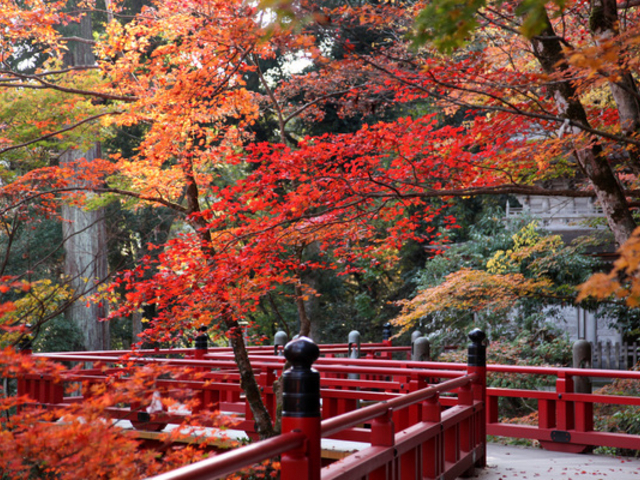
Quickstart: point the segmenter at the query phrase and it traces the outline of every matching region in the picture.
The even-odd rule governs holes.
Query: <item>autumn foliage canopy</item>
[[[30,222],[59,217],[61,203],[92,207],[116,201],[133,210],[147,206],[169,208],[183,219],[183,227],[165,244],[151,247],[160,251],[153,268],[146,260],[117,273],[92,301],[109,303],[111,318],[125,317],[151,304],[157,313],[143,339],[166,342],[199,325],[219,326],[234,346],[239,365],[246,359],[238,325],[270,291],[290,285],[293,303],[316,292],[301,280],[305,271],[325,268],[348,276],[370,266],[393,264],[406,241],[439,245],[457,222],[448,210],[452,198],[497,194],[561,195],[598,198],[617,243],[623,244],[635,227],[632,213],[640,168],[640,102],[634,78],[638,71],[640,34],[634,5],[606,1],[504,2],[272,2],[260,6],[239,0],[161,0],[133,9],[127,3],[0,0],[0,205],[4,223]],[[105,151],[101,158],[58,164],[57,155],[68,149],[83,151],[97,141],[134,128],[138,139],[134,152]],[[94,15],[94,33],[88,38],[66,35],[66,28]],[[93,63],[69,63],[68,52],[77,42],[91,47]],[[26,279],[0,273],[2,293],[31,288]],[[331,111],[350,127],[337,131],[313,133]],[[14,319],[18,305],[4,301],[0,313]],[[322,255],[311,262],[303,253],[312,244]],[[4,323],[14,340],[22,333],[16,322]],[[571,188],[553,189],[556,179],[570,180]],[[66,460],[60,459],[48,469],[60,473]],[[16,450],[4,463],[24,454]],[[8,365],[19,361],[6,352]],[[265,418],[262,433],[271,433]]]

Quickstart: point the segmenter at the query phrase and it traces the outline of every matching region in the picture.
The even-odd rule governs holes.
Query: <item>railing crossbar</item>
[[[148,480],[214,480],[237,472],[248,466],[276,456],[296,448],[301,448],[306,440],[306,436],[298,432],[290,432],[256,443],[245,446],[177,469],[154,477]]]
[[[470,384],[476,375],[468,375],[425,388],[390,400],[384,401],[322,421],[321,426],[322,436],[330,436],[342,430],[352,427],[369,420],[376,418],[390,410],[398,410],[433,397],[437,394],[448,391]]]

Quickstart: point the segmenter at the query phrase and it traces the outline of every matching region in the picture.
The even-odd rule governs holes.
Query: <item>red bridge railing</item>
[[[489,372],[539,376],[556,376],[555,389],[548,391],[491,388],[487,390],[487,432],[492,435],[539,440],[542,447],[548,450],[576,453],[583,453],[592,447],[601,446],[640,450],[640,436],[627,434],[620,432],[603,432],[594,430],[594,405],[640,406],[640,397],[583,393],[574,393],[574,382],[576,378],[634,379],[640,381],[640,372],[611,370],[562,368],[507,366],[493,365],[488,367]],[[501,423],[499,416],[499,401],[500,397],[537,399],[538,425],[524,425]]]
[[[232,471],[238,471],[253,463],[281,454],[281,480],[337,480],[402,478],[404,480],[433,479],[451,480],[486,464],[485,417],[484,405],[485,377],[483,334],[478,331],[471,334],[474,341],[470,351],[476,352],[467,372],[445,372],[446,377],[455,377],[441,383],[400,395],[387,392],[392,398],[336,416],[321,420],[320,395],[322,390],[323,414],[326,389],[320,389],[321,373],[310,368],[319,353],[317,346],[307,339],[300,339],[287,345],[286,356],[294,367],[283,374],[284,381],[282,435],[157,476],[153,480],[186,480],[222,478]],[[346,439],[368,443],[367,447],[337,462],[321,468],[321,438]],[[367,375],[393,375],[399,373],[394,368],[378,369],[364,366],[356,369],[359,373]],[[440,400],[444,394],[452,394],[448,401],[456,403],[443,410]],[[420,375],[442,376],[443,370],[422,370]],[[250,462],[239,454],[246,449],[251,448]],[[284,439],[296,444],[290,450],[284,451]],[[366,380],[385,387],[381,380]],[[355,373],[351,368],[343,373]],[[407,379],[412,376],[405,371]]]
[[[322,406],[313,431],[318,440],[344,440],[366,444],[366,449],[322,469],[322,478],[358,478],[368,471],[375,478],[385,478],[380,472],[403,471],[401,478],[453,478],[473,466],[484,464],[484,434],[539,440],[544,448],[569,452],[583,452],[594,446],[605,446],[640,450],[640,437],[619,432],[594,431],[594,405],[640,406],[640,397],[577,393],[573,387],[575,377],[640,380],[640,372],[491,365],[487,367],[449,363],[385,360],[392,354],[405,356],[410,347],[390,347],[389,342],[361,347],[368,358],[343,358],[350,353],[347,345],[322,345],[313,366],[318,371]],[[190,392],[203,408],[239,414],[236,428],[256,439],[251,413],[242,396],[236,364],[229,349],[211,349],[199,352],[192,349],[158,349],[138,352],[128,360],[133,364],[188,367],[192,373],[176,379],[158,378],[154,386],[164,393],[178,390]],[[82,395],[89,395],[91,384],[101,383],[122,371],[122,351],[78,352],[39,355],[56,360],[83,364],[86,368],[68,373],[62,383],[44,375],[26,375],[18,380],[19,394],[28,396],[40,405],[55,408],[81,401],[83,397],[65,397],[65,383],[82,383]],[[308,461],[308,436],[296,434],[260,442],[210,459],[215,468],[238,470],[241,462],[283,455],[283,466]],[[273,381],[283,375],[284,357],[274,355],[273,347],[250,348],[252,363],[266,405],[274,419],[277,410]],[[146,430],[159,430],[169,423],[180,424],[190,412],[149,412],[146,404],[132,404],[109,410],[114,418],[131,420],[135,427]],[[482,387],[485,374],[511,374],[555,377],[555,388],[546,391]],[[538,416],[537,426],[506,423],[500,417],[499,402],[504,398],[536,399]],[[477,356],[473,348],[469,357]]]

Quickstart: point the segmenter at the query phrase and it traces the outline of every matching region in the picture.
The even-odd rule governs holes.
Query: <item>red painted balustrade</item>
[[[482,463],[481,449],[476,442],[485,434],[538,440],[545,449],[580,453],[596,446],[620,447],[640,450],[640,437],[617,432],[594,432],[594,406],[598,404],[640,406],[640,397],[578,393],[574,392],[574,379],[579,377],[640,380],[640,371],[573,369],[490,365],[485,368],[488,375],[505,374],[555,377],[555,387],[547,390],[524,390],[501,388],[480,388],[476,382],[484,369],[458,364],[384,359],[393,356],[406,357],[407,347],[391,347],[384,343],[361,346],[361,353],[369,358],[345,358],[349,353],[349,345],[320,346],[320,355],[313,366],[319,372],[322,403],[320,429],[324,438],[362,442],[371,446],[323,469],[322,478],[359,478],[360,472],[369,471],[376,478],[452,478],[463,470]],[[253,420],[241,392],[237,370],[230,349],[210,349],[205,353],[187,349],[141,351],[129,358],[134,364],[188,367],[192,372],[177,379],[158,379],[155,386],[167,395],[174,391],[188,391],[204,408],[238,414],[238,427],[255,439]],[[39,355],[51,359],[85,365],[84,369],[68,374],[63,383],[57,383],[45,375],[23,376],[18,383],[19,393],[28,395],[36,403],[50,407],[61,406],[82,400],[83,396],[65,397],[65,383],[82,383],[84,395],[89,395],[91,384],[104,383],[110,375],[117,375],[122,369],[122,351],[78,352]],[[273,347],[251,349],[251,358],[265,403],[274,417],[276,405],[272,382],[283,374],[284,358],[274,354]],[[131,420],[136,427],[147,430],[159,429],[170,423],[181,423],[186,413],[166,412],[148,413],[144,404],[112,409],[112,416]],[[536,399],[538,423],[534,425],[506,424],[500,417],[499,400],[508,397]],[[293,449],[295,462],[304,462],[305,455],[299,454],[305,443],[298,434],[286,435],[283,439],[256,443],[267,459]],[[228,452],[236,458],[247,458],[240,453]]]

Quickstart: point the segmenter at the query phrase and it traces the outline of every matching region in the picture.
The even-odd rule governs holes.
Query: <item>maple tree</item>
[[[392,322],[404,331],[424,323],[434,344],[457,344],[464,340],[460,333],[468,330],[470,325],[478,326],[487,332],[491,339],[511,339],[517,336],[536,338],[550,328],[547,322],[557,314],[558,307],[573,304],[578,294],[577,288],[591,273],[596,264],[595,260],[587,256],[583,245],[565,245],[561,237],[544,232],[535,221],[517,220],[513,219],[505,226],[502,211],[490,209],[472,225],[466,241],[453,244],[436,257],[430,260],[418,275],[418,292],[412,299],[401,301],[402,311]]]
[[[273,12],[238,1],[199,2],[192,0],[154,2],[132,16],[122,15],[120,2],[108,2],[104,31],[91,40],[63,36],[60,28],[97,8],[90,2],[83,2],[80,9],[65,9],[65,2],[3,0],[0,4],[0,88],[15,101],[39,110],[31,101],[42,91],[51,96],[46,110],[65,115],[21,116],[22,129],[4,120],[0,127],[0,156],[22,159],[65,148],[63,142],[89,126],[106,130],[140,127],[140,140],[135,151],[57,165],[48,158],[2,184],[3,211],[24,220],[59,216],[59,203],[86,204],[89,191],[106,201],[125,198],[132,209],[159,205],[182,217],[183,230],[162,244],[153,275],[147,259],[117,276],[99,301],[113,301],[112,318],[129,316],[151,304],[156,312],[143,336],[150,341],[170,342],[199,325],[215,325],[217,334],[232,342],[244,388],[262,437],[275,432],[253,377],[239,322],[256,309],[265,295],[284,285],[290,287],[301,319],[305,319],[304,297],[315,293],[302,279],[312,269],[334,270],[346,276],[362,271],[362,265],[393,265],[406,241],[431,242],[444,237],[434,226],[435,219],[452,228],[457,220],[446,212],[452,197],[514,193],[597,198],[618,243],[623,244],[635,227],[629,199],[636,198],[640,115],[633,75],[637,70],[638,25],[632,3],[620,7],[626,16],[618,18],[615,2],[565,2],[562,6],[533,4],[534,27],[520,28],[530,17],[512,2],[472,3],[462,13],[446,3],[401,2],[344,4],[303,2],[277,4],[292,15],[277,23]],[[331,109],[344,118],[373,119],[385,113],[387,120],[340,132],[305,135]],[[63,58],[70,41],[92,44],[96,64],[64,68]],[[262,67],[280,55],[304,59],[312,68],[276,77]],[[38,65],[27,71],[15,63],[16,45],[37,49]],[[444,53],[428,43],[417,46],[408,37],[418,16],[418,32],[453,50]],[[541,181],[571,177],[576,187],[561,189],[547,188]],[[268,142],[256,140],[258,127],[267,117],[274,126]],[[453,24],[439,13],[464,15],[450,34],[437,28]],[[313,245],[321,255],[311,262],[303,253]],[[3,277],[5,290],[14,289],[17,278]],[[219,181],[230,170],[237,172],[230,183]],[[4,303],[4,310],[17,309],[16,303]]]
[[[202,409],[179,428],[163,434],[160,440],[168,445],[181,439],[190,439],[182,447],[165,449],[161,452],[141,449],[140,441],[133,431],[125,429],[114,410],[125,404],[149,403],[149,398],[161,398],[162,408],[169,409],[178,403],[184,408],[192,408],[195,404],[187,388],[182,388],[182,397],[176,391],[171,395],[163,388],[154,384],[160,375],[176,379],[184,378],[185,370],[148,365],[140,369],[132,363],[117,375],[110,375],[106,383],[98,384],[87,382],[76,383],[74,388],[67,382],[66,396],[72,394],[74,389],[82,388],[83,401],[60,408],[44,409],[26,396],[3,396],[0,400],[0,436],[3,440],[0,470],[5,478],[18,479],[75,479],[79,478],[126,479],[146,478],[207,457],[205,448],[214,445],[233,448],[238,442],[206,435],[201,426],[206,424],[216,430],[232,426],[234,421],[214,411]],[[5,349],[0,352],[0,375],[4,378],[22,378],[35,372],[45,375],[56,384],[62,384],[65,378],[74,375],[75,369],[67,369],[58,363]],[[97,368],[107,370],[106,366],[96,364]]]

